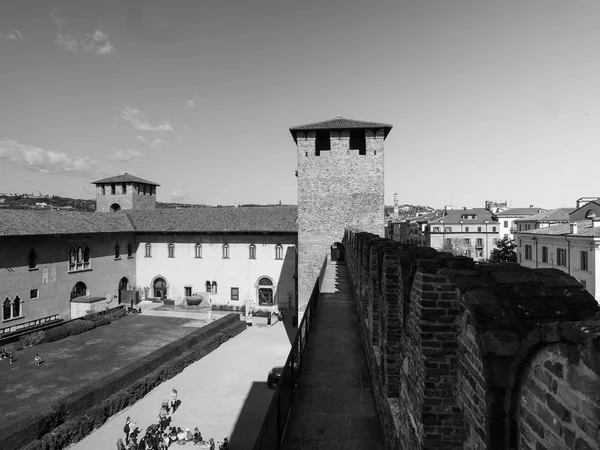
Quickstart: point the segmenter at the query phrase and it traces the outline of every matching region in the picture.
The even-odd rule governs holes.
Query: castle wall
[[[456,449],[544,449],[565,448],[600,449],[600,324],[597,302],[576,280],[560,271],[551,269],[528,269],[515,264],[477,265],[469,258],[457,257],[428,248],[416,248],[399,244],[359,230],[348,229],[343,239],[353,292],[356,300],[358,322],[371,374],[379,416],[388,449],[422,450],[433,448]]]
[[[111,212],[111,205],[118,204],[122,210],[143,210],[156,208],[156,187],[152,185],[146,185],[146,190],[144,191],[139,183],[126,183],[125,190],[122,183],[114,183],[115,187],[115,194],[110,194],[112,182],[107,184],[96,186],[96,212]]]
[[[330,132],[330,151],[321,151],[319,157],[315,153],[315,132],[297,133],[298,183],[298,259],[299,321],[310,296],[315,280],[332,244],[341,241],[344,235],[344,230],[348,225],[383,236],[384,230],[384,178],[383,131],[375,134],[367,130],[366,145],[366,155],[360,155],[349,147],[349,132]]]

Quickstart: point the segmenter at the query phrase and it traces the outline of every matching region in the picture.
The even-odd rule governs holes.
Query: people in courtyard
[[[203,443],[203,439],[201,433],[198,428],[197,426],[194,430],[193,439],[194,444],[201,443]]]
[[[126,450],[126,448],[121,438],[118,438],[117,443],[117,450]]]
[[[36,354],[35,358],[34,356],[34,362],[36,366],[40,366],[43,361],[40,355],[39,354]]]
[[[186,435],[185,440],[188,441],[192,441],[193,439],[193,435],[189,428],[186,428],[185,433],[186,431]]]
[[[175,412],[179,405],[178,394],[177,390],[173,388],[170,395],[169,396],[169,405],[171,409],[172,412]]]
[[[187,436],[186,432],[179,427],[177,430],[177,439],[180,441],[185,441]]]
[[[215,442],[213,438],[210,438],[209,441],[209,449],[211,450],[215,450]]]
[[[132,421],[131,423],[131,418],[128,416],[126,420],[126,423],[123,430],[125,434],[125,443],[128,444],[129,442],[129,436],[131,431],[131,427]]]
[[[229,450],[229,444],[228,437],[225,437],[223,443],[219,446],[219,450]]]

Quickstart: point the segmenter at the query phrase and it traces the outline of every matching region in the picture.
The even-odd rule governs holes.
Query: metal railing
[[[300,370],[302,366],[305,347],[318,304],[319,294],[319,279],[317,279],[300,323],[283,371],[255,443],[253,450],[281,450],[293,402]]]
[[[32,327],[48,323],[48,322],[52,322],[57,320],[60,314],[55,314],[53,315],[29,321],[6,327],[0,329],[0,335],[4,336],[13,333]]]

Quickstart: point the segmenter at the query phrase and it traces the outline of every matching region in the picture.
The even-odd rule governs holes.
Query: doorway
[[[118,287],[118,304],[121,304],[123,301],[123,292],[121,291],[127,291],[129,288],[129,283],[127,278],[123,277],[119,282]]]
[[[331,261],[334,262],[343,262],[344,260],[344,253],[345,253],[343,244],[339,242],[335,242],[330,248],[331,252]]]
[[[153,283],[154,297],[157,297],[161,299],[165,299],[167,296],[167,285],[166,281],[162,278],[156,278]]]

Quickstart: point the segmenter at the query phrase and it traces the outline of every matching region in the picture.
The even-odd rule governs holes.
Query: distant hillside
[[[436,211],[434,208],[428,206],[422,205],[399,205],[399,218],[402,219],[415,216],[419,213],[430,213]],[[385,205],[385,216],[388,217],[393,216],[394,211],[394,207]]]

